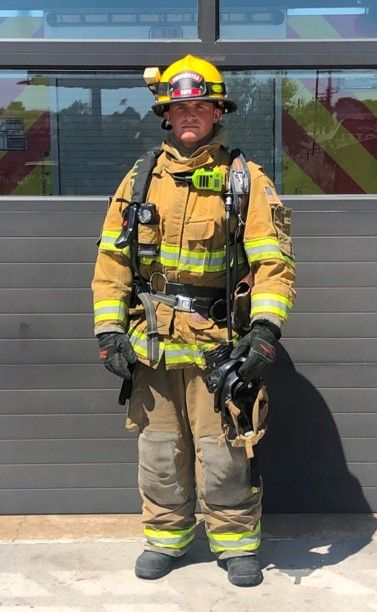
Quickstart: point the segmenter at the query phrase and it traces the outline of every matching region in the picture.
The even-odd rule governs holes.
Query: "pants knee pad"
[[[190,473],[191,466],[186,464],[188,457],[184,458],[182,452],[179,448],[179,434],[172,432],[150,432],[146,430],[139,435],[139,475],[138,479],[140,489],[155,503],[163,506],[180,505],[189,499],[192,488]]]
[[[227,444],[219,446],[217,437],[203,437],[200,441],[203,471],[203,481],[202,492],[204,500],[207,504],[229,507],[235,507],[246,502],[250,498],[251,488],[250,463],[243,448],[235,448]]]

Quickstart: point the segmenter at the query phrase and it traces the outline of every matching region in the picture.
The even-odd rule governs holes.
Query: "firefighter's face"
[[[172,104],[164,115],[165,119],[171,124],[174,135],[179,142],[188,149],[212,133],[214,123],[217,123],[221,117],[222,111],[216,107],[213,103],[204,101],[187,101]]]

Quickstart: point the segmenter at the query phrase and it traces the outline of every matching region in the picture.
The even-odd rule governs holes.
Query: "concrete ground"
[[[205,612],[294,611],[359,612],[377,610],[377,515],[266,515],[263,522],[264,536],[260,557],[264,571],[264,584],[254,588],[239,588],[232,586],[208,549],[202,524],[198,527],[198,536],[192,549],[179,563],[177,569],[163,579],[150,582],[137,579],[133,571],[134,560],[143,549],[140,516],[127,515],[0,516],[0,611],[39,610],[45,612],[85,611],[132,612]]]

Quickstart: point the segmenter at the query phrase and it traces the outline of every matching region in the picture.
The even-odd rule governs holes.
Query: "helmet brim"
[[[191,97],[184,97],[175,100],[171,100],[167,103],[155,104],[152,107],[153,112],[159,117],[163,117],[164,114],[168,109],[171,104],[180,103],[188,101],[203,101],[212,103],[223,111],[223,113],[228,114],[236,111],[238,107],[236,103],[226,98],[219,97],[215,99],[210,97],[202,96],[195,96]]]

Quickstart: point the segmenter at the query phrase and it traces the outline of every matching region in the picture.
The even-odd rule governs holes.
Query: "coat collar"
[[[190,155],[190,157],[185,157],[181,155],[172,140],[170,136],[162,143],[162,148],[165,154],[161,156],[161,161],[166,169],[170,173],[188,171],[192,170],[212,164],[218,156],[218,153],[221,148],[228,149],[229,145],[229,141],[227,132],[225,128],[219,124],[215,126],[214,134],[209,142],[201,146]]]

